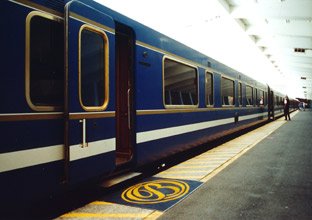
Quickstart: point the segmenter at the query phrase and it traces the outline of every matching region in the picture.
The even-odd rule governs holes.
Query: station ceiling
[[[271,62],[281,75],[295,80],[299,90],[301,89],[302,98],[312,99],[312,0],[219,0],[220,4],[225,8],[233,19],[240,25],[242,29],[254,42],[259,49]]]
[[[194,1],[184,0],[130,0],[95,0],[119,12],[183,43],[221,62],[260,81],[267,83],[273,88],[289,95],[293,98],[303,98],[312,99],[312,0],[198,0]]]

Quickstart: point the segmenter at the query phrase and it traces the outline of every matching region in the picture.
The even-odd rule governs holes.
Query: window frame
[[[221,77],[221,83],[220,87],[221,91],[221,101],[222,107],[235,107],[236,102],[235,101],[236,97],[235,96],[235,80],[223,75]],[[233,82],[233,103],[231,106],[230,104],[228,105],[223,104],[223,79],[225,79]]]
[[[198,67],[194,65],[192,65],[179,59],[174,58],[171,56],[164,55],[162,61],[162,84],[163,94],[163,106],[167,109],[183,109],[187,108],[194,109],[199,107],[199,100],[200,102],[199,95],[199,74]],[[166,104],[166,100],[165,79],[165,60],[169,60],[194,69],[195,70],[196,78],[197,93],[196,96],[197,100],[197,104],[195,105],[186,105]]]
[[[57,16],[37,11],[33,11],[28,14],[26,18],[25,37],[25,91],[26,101],[28,105],[32,110],[37,111],[58,111],[62,109],[62,105],[35,105],[31,99],[31,94],[30,96],[31,91],[30,87],[31,81],[30,83],[31,74],[30,70],[31,66],[30,64],[31,60],[30,54],[31,50],[31,24],[32,18],[37,17],[41,17],[48,20],[54,21],[59,23],[63,23],[64,21],[63,19]],[[64,73],[65,75],[65,70]],[[64,89],[64,84],[63,87]]]
[[[103,111],[107,108],[109,100],[109,41],[105,31],[97,27],[87,24],[85,24],[80,27],[78,39],[78,85],[79,101],[82,108],[86,111]],[[82,82],[81,65],[82,61],[81,54],[81,41],[82,33],[85,29],[92,32],[96,33],[102,37],[104,44],[104,73],[103,71],[104,77],[104,97],[103,104],[99,106],[86,106],[83,104],[82,97]]]

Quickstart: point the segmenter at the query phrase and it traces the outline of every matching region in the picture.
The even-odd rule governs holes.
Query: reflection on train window
[[[164,96],[165,105],[187,105],[191,106],[198,105],[198,88],[197,69],[188,65],[166,58],[164,60]]]
[[[242,105],[243,96],[242,95],[242,83],[238,83],[238,101],[239,103],[237,104]]]
[[[222,104],[225,105],[233,105],[235,104],[234,89],[234,81],[226,78],[222,77],[221,85],[222,99]]]
[[[80,100],[81,104],[85,110],[104,110],[107,104],[107,85],[106,87],[107,79],[107,72],[105,66],[108,60],[106,52],[107,52],[107,38],[105,33],[85,25],[81,27],[80,34],[80,65],[79,84],[80,92],[79,90]]]
[[[253,88],[250,86],[246,86],[246,105],[253,105]]]
[[[64,67],[64,51],[63,38],[64,34],[63,29],[63,23],[58,21],[50,16],[46,16],[37,12],[29,14],[27,20],[26,52],[29,54],[26,57],[26,77],[26,95],[28,103],[34,110],[54,110],[63,105]]]
[[[213,95],[213,74],[207,72],[206,75],[206,105],[210,106],[214,104]]]

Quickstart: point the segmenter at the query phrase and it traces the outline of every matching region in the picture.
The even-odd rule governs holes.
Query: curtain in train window
[[[246,86],[246,105],[253,105],[253,88],[250,86]]]
[[[79,77],[80,95],[80,100],[81,104],[85,110],[103,110],[107,103],[108,92],[106,84],[107,79],[107,74],[105,66],[108,59],[107,54],[107,38],[104,32],[99,31],[87,26],[82,26],[80,34],[80,72]]]
[[[177,62],[173,60],[166,58],[164,61],[164,99],[165,105],[198,105],[198,88],[197,69],[182,63]]]
[[[213,74],[207,72],[206,75],[206,105],[212,105],[214,104],[213,95]]]
[[[235,104],[234,89],[234,81],[226,78],[222,77],[221,86],[222,100],[222,104],[225,105],[233,105]]]
[[[29,53],[25,64],[29,66],[26,71],[26,97],[31,100],[27,100],[31,107],[37,110],[54,110],[54,107],[59,107],[63,105],[64,67],[64,42],[63,38],[64,34],[63,29],[63,23],[56,20],[51,16],[44,17],[44,13],[41,17],[40,13],[29,14],[28,22],[27,39],[26,51]]]

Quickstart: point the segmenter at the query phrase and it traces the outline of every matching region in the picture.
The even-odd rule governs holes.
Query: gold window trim
[[[102,111],[106,109],[108,105],[109,99],[109,47],[109,43],[108,38],[105,32],[102,30],[88,24],[85,24],[80,27],[79,33],[78,52],[79,53],[78,58],[78,72],[79,78],[78,76],[79,92],[79,101],[82,108],[86,111]],[[104,101],[102,105],[100,106],[85,106],[82,101],[81,86],[81,37],[82,31],[85,29],[94,32],[100,35],[102,38],[104,42],[104,65],[105,63],[104,70],[104,81],[105,79],[104,88]]]
[[[182,61],[178,59],[168,56],[164,55],[166,56],[163,56],[162,65],[162,75],[163,93],[163,104],[165,108],[172,109],[186,109],[186,108],[190,109],[194,109],[199,107],[199,78],[198,67]],[[195,105],[169,105],[165,103],[165,80],[164,73],[165,75],[164,63],[166,59],[182,64],[195,69],[196,73],[197,81],[197,99],[198,103]]]
[[[50,105],[44,106],[39,106],[34,104],[31,99],[30,94],[30,58],[31,60],[30,53],[30,47],[31,47],[30,43],[31,33],[30,34],[31,22],[32,18],[36,16],[45,18],[54,21],[59,22],[63,22],[63,19],[53,15],[37,11],[32,11],[27,15],[26,20],[26,26],[25,31],[26,29],[25,38],[25,94],[27,103],[32,110],[39,111],[56,111],[61,109],[61,106],[48,106]]]

